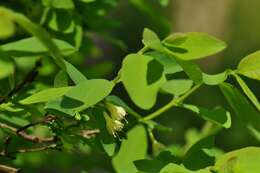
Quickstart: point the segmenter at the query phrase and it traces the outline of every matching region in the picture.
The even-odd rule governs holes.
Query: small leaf
[[[3,13],[0,12],[0,19],[1,17],[0,24],[0,39],[5,39],[13,35],[14,34],[16,29],[15,26],[14,22],[7,14]]]
[[[249,132],[254,136],[260,141],[260,115],[248,101],[240,92],[239,90],[230,84],[226,83],[222,83],[224,84],[220,84],[220,88],[222,92],[226,98],[228,102],[234,110],[236,114],[242,123],[248,128]]]
[[[143,34],[143,39],[142,41],[144,45],[152,49],[156,50],[160,52],[163,52],[164,51],[164,47],[163,47],[159,38],[154,32],[147,28],[145,28]]]
[[[172,54],[178,58],[185,61],[190,60],[200,59],[214,54],[219,52],[226,48],[226,44],[222,41],[215,38],[207,34],[203,33],[202,33],[190,32],[192,33],[187,33],[186,36],[185,40],[182,42],[168,42],[168,46],[171,45],[174,47],[177,47],[188,51],[184,52],[172,51]]]
[[[36,103],[45,102],[52,100],[53,100],[64,95],[70,90],[73,88],[71,87],[62,87],[60,88],[52,88],[41,91],[26,98],[20,101],[21,104],[32,104]]]
[[[254,173],[259,173],[260,171],[260,148],[258,147],[247,147],[245,148],[244,148],[229,152],[217,158],[217,160],[213,169],[218,172],[223,173],[249,173],[247,172]]]
[[[67,34],[72,33],[74,31],[75,27],[75,22],[72,15],[69,11],[63,10],[53,10],[48,12],[51,14],[50,21],[49,19],[48,24],[49,28],[53,30],[53,31],[60,32]]]
[[[228,72],[226,71],[223,72],[218,74],[211,75],[204,73],[203,74],[203,82],[207,85],[218,85],[222,83],[226,80],[228,76]]]
[[[147,69],[147,84],[149,85],[153,84],[153,83],[158,81],[162,77],[164,70],[164,69],[163,65],[159,62],[156,60],[154,59],[150,61],[147,66],[148,66]]]
[[[237,68],[237,72],[249,78],[256,79],[256,80],[260,80],[260,51],[257,51],[247,56],[241,60]]]
[[[75,84],[80,84],[81,82],[85,82],[87,79],[79,70],[70,63],[69,62],[64,60],[65,66],[66,66],[66,70],[68,74],[72,80]]]
[[[216,107],[216,108],[211,110],[201,107],[193,105],[184,104],[183,107],[189,110],[190,110],[195,113],[199,116],[207,121],[209,121],[213,123],[221,126],[225,128],[230,128],[231,126],[231,117],[229,112],[224,109],[220,107]]]
[[[133,161],[143,159],[146,157],[147,147],[147,139],[146,132],[143,126],[139,125],[137,126],[136,126],[127,133],[127,139],[123,140],[122,144],[118,153],[112,160],[113,167],[114,167],[117,173],[135,173],[138,171],[135,167]],[[131,151],[133,152],[128,152]]]
[[[0,46],[1,50],[7,53],[11,56],[19,57],[24,56],[31,56],[49,54],[48,51],[48,50],[37,38],[33,37],[29,37],[29,38],[22,39],[17,41],[5,44]],[[53,42],[57,45],[59,49],[62,53],[64,55],[69,55],[75,52],[76,50],[75,48],[68,43],[62,40],[54,39],[53,38]],[[33,50],[32,48],[33,46]]]
[[[148,109],[150,108],[155,104],[157,96],[157,92],[158,92],[160,87],[165,81],[165,76],[163,75],[162,74],[161,78],[156,81],[154,81],[150,86],[147,82],[148,65],[151,60],[152,62],[153,58],[152,57],[143,55],[135,54],[130,54],[124,59],[123,64],[121,71],[121,79],[130,97],[136,105],[144,109]],[[149,69],[152,70],[154,69]]]
[[[14,73],[14,67],[13,63],[6,58],[2,56],[6,56],[5,55],[1,53],[1,49],[0,51],[0,79],[6,78],[7,77]]]
[[[169,93],[175,96],[177,96],[181,95],[185,93],[189,90],[190,90],[193,84],[194,83],[190,80],[182,79],[175,79],[177,80],[172,80],[168,81],[161,86],[162,91]]]
[[[202,169],[197,171],[192,171],[185,168],[184,166],[175,164],[173,163],[169,163],[169,164],[165,166],[165,167],[161,169],[159,173],[210,173],[212,172],[206,169]]]
[[[73,0],[42,0],[42,4],[47,7],[51,7],[59,9],[74,9],[74,5]]]
[[[57,87],[55,88],[60,87],[64,87],[68,86],[68,79],[67,74],[63,71],[59,71],[57,75],[55,76],[54,83],[54,87]]]

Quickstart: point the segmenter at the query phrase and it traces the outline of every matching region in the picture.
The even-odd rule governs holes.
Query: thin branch
[[[3,128],[7,129],[16,134],[20,136],[29,141],[31,141],[37,143],[51,142],[55,142],[56,140],[56,138],[55,137],[43,138],[33,135],[27,134],[26,132],[22,131],[18,131],[18,129],[9,125],[8,125],[4,123],[0,123],[0,127]]]
[[[20,171],[20,169],[15,168],[8,166],[0,164],[0,172],[7,173],[19,173]]]
[[[38,68],[41,67],[41,61],[39,61],[41,60],[37,61],[34,68],[29,72],[21,83],[16,86],[5,96],[0,98],[0,104],[4,103],[5,102],[10,98],[17,93],[22,89],[28,84],[32,83],[36,78],[38,74]]]
[[[100,133],[100,130],[98,129],[95,129],[91,130],[85,130],[81,131],[81,134],[79,134],[85,138],[89,139],[95,137],[96,135],[96,134]]]
[[[60,149],[58,144],[50,144],[50,145],[38,147],[36,148],[27,148],[19,149],[15,151],[7,153],[10,155],[21,153],[36,152],[48,150],[52,149],[50,150],[62,150]]]
[[[155,118],[164,112],[168,110],[172,107],[174,106],[178,106],[180,104],[188,97],[199,88],[202,84],[198,84],[193,87],[193,88],[183,95],[182,96],[175,99],[174,99],[164,106],[156,111],[152,113],[141,119],[140,120],[141,122],[144,121],[150,120]]]
[[[58,119],[58,117],[52,115],[48,115],[46,116],[45,116],[43,120],[39,120],[39,121],[31,123],[22,127],[18,129],[17,133],[22,132],[20,131],[24,131],[29,128],[40,124],[44,124],[52,122]]]

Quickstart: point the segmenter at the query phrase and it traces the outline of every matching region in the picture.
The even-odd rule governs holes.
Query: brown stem
[[[8,166],[0,164],[0,172],[7,173],[19,173],[20,171],[20,169],[15,168]]]
[[[55,137],[43,138],[33,135],[27,134],[26,132],[22,131],[20,131],[16,128],[6,124],[2,123],[0,123],[0,127],[3,128],[7,129],[20,136],[27,140],[37,143],[52,142],[56,141],[56,138]]]

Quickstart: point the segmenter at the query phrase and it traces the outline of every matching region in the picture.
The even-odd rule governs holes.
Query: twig
[[[37,143],[52,142],[56,141],[56,138],[55,137],[43,138],[33,135],[27,134],[26,132],[22,131],[18,131],[18,129],[9,125],[2,123],[0,123],[0,127],[3,128],[7,129],[20,136],[27,140]]]
[[[85,130],[81,131],[81,136],[83,136],[83,137],[88,139],[92,138],[96,136],[96,134],[100,133],[100,130],[98,129],[94,129],[92,130]]]
[[[41,65],[41,61],[40,60],[36,62],[35,66],[26,76],[22,82],[15,87],[5,96],[1,98],[0,99],[0,104],[4,103],[5,102],[10,98],[17,93],[22,89],[28,84],[32,83],[34,81],[38,74],[38,69]]]
[[[8,166],[0,164],[0,172],[7,173],[19,173],[20,171],[20,169],[15,168]]]
[[[50,144],[50,145],[38,147],[36,148],[27,148],[19,149],[15,151],[7,153],[10,155],[8,156],[15,154],[21,153],[36,152],[48,150],[52,149],[53,150],[58,149],[56,150],[60,150],[58,147],[60,146],[57,144]]]
[[[172,107],[174,106],[178,106],[181,103],[194,92],[203,84],[198,84],[193,87],[193,88],[183,95],[182,96],[175,99],[174,99],[164,106],[156,111],[152,113],[141,119],[140,118],[140,122],[147,121],[155,118],[164,112],[168,110]]]
[[[33,126],[35,126],[41,124],[49,123],[54,121],[58,119],[58,117],[52,115],[48,115],[42,120],[40,120],[36,122],[31,123],[22,127],[18,129],[17,133],[22,132],[20,131],[24,131],[29,128]]]

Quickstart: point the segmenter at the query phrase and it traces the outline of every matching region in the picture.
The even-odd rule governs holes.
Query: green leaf
[[[123,64],[121,71],[121,79],[130,97],[136,105],[144,109],[148,109],[152,107],[155,103],[156,101],[157,93],[160,87],[165,81],[165,77],[162,73],[161,78],[149,85],[147,81],[148,67],[149,61],[150,63],[153,59],[152,57],[143,55],[135,54],[130,54],[124,59]],[[152,70],[154,69],[149,69]]]
[[[175,96],[178,96],[183,94],[190,90],[193,84],[194,83],[190,80],[182,79],[175,79],[177,80],[172,80],[168,81],[161,86],[162,91],[169,93]]]
[[[182,52],[176,51],[171,51],[171,54],[182,60],[186,60],[184,61],[191,60],[200,59],[217,53],[221,51],[225,48],[226,48],[226,44],[222,41],[215,38],[207,34],[203,33],[190,32],[192,33],[186,33],[186,38],[184,41],[174,42],[165,42],[176,48],[182,49],[187,51],[180,51]]]
[[[151,56],[159,62],[164,66],[164,73],[167,74],[172,74],[183,71],[182,67],[177,63],[175,59],[168,56],[166,54],[154,51],[150,52],[145,53],[145,55]]]
[[[201,139],[193,145],[190,148],[186,153],[183,159],[183,162],[182,162],[185,167],[192,170],[196,170],[201,169],[214,164],[214,162],[215,158],[208,155],[205,151],[205,149],[209,149],[213,147],[215,139],[214,136],[210,135],[211,136],[207,136]]]
[[[73,115],[77,112],[83,111],[84,110],[94,105],[105,98],[111,91],[113,89],[114,83],[103,79],[93,79],[91,80],[87,80],[83,82],[82,82],[75,86],[67,93],[61,98],[47,103],[46,108],[51,110],[55,110],[66,113],[67,114]]]
[[[188,76],[195,84],[201,84],[203,79],[203,76],[201,71],[198,65],[190,61],[184,61],[178,60],[176,59],[178,63],[182,68],[184,71]]]
[[[149,173],[156,173],[160,172],[160,171],[163,167],[169,163],[174,162],[175,164],[176,160],[176,157],[172,155],[173,154],[169,151],[163,151],[157,155],[154,159],[143,159],[134,161],[134,163],[137,169],[142,172]]]
[[[64,87],[68,86],[68,79],[67,75],[64,71],[60,70],[62,71],[59,71],[55,77],[54,82],[54,87],[56,88],[60,87]]]
[[[109,144],[102,143],[102,145],[105,151],[108,155],[109,156],[113,156],[115,154],[116,148],[116,144],[114,143],[107,143]]]
[[[35,24],[32,22],[26,17],[23,14],[17,13],[11,10],[4,7],[0,7],[0,13],[10,16],[10,18],[18,24],[24,29],[31,34],[39,39],[45,46],[51,55],[53,59],[58,66],[65,71],[66,71],[65,66],[63,61],[63,57],[59,49],[56,45],[52,40],[48,33],[42,28],[39,25]]]
[[[260,148],[258,147],[248,147],[244,148],[229,152],[217,158],[217,160],[213,169],[218,172],[223,173],[259,173],[260,171]]]
[[[20,57],[29,56],[33,56],[40,55],[49,54],[48,50],[45,45],[41,42],[35,37],[31,37],[23,39],[17,41],[5,44],[0,46],[1,50],[7,53],[11,56]],[[57,46],[63,55],[69,55],[75,52],[76,50],[73,46],[63,40],[53,39],[52,40]],[[33,46],[33,50],[32,48]]]
[[[197,171],[192,171],[185,168],[184,166],[175,164],[174,163],[170,163],[167,165],[162,169],[161,169],[159,173],[210,173],[212,172],[206,169],[202,169]]]
[[[142,41],[144,45],[152,49],[156,50],[160,52],[163,52],[164,51],[164,47],[163,47],[159,38],[154,32],[147,28],[145,28],[143,34],[143,39]]]
[[[51,7],[59,9],[74,9],[74,4],[73,0],[42,0],[42,4],[47,7]]]
[[[87,79],[79,70],[70,63],[68,61],[64,61],[67,71],[68,74],[72,80],[75,84],[80,84],[81,82],[85,82]]]
[[[3,121],[7,122],[11,124],[15,124],[14,125],[22,127],[29,124],[31,122],[27,120],[26,119],[21,117],[22,116],[15,116],[3,114],[0,114],[0,120]]]
[[[260,51],[257,51],[247,56],[241,60],[237,68],[237,72],[249,78],[256,79],[256,80],[260,80]]]
[[[224,83],[220,85],[220,88],[222,92],[240,120],[248,129],[251,134],[257,138],[260,142],[260,113],[255,110],[254,108],[248,101],[240,92],[239,90],[230,84],[226,83]]]
[[[231,117],[229,112],[224,109],[220,107],[216,107],[215,109],[211,109],[211,110],[201,107],[193,105],[185,104],[184,103],[183,107],[189,110],[190,110],[195,113],[200,117],[207,121],[209,121],[213,123],[221,126],[225,128],[230,128],[231,126]]]
[[[68,91],[72,89],[72,87],[61,87],[59,88],[52,88],[41,91],[26,98],[20,101],[21,104],[31,104],[43,102],[47,102],[51,100],[53,100],[59,97],[61,97],[67,93]]]
[[[3,58],[1,55],[2,55],[0,51],[0,78],[1,79],[2,79],[7,77],[14,73],[14,66],[12,62],[3,60],[2,58]]]
[[[127,139],[123,140],[122,144],[118,153],[112,160],[113,167],[114,167],[117,173],[135,173],[138,171],[135,167],[133,161],[143,159],[146,157],[147,147],[147,139],[146,132],[144,127],[140,125],[136,126],[127,133]]]
[[[51,17],[48,23],[49,28],[53,30],[53,31],[60,32],[67,34],[72,33],[74,31],[75,27],[75,22],[72,15],[69,11],[63,10],[53,10],[48,12],[51,13]]]
[[[204,73],[203,74],[203,82],[207,85],[218,85],[222,83],[226,80],[228,76],[228,72],[226,71],[223,72],[218,74],[216,74],[212,75]]]
[[[11,36],[15,33],[16,27],[15,29],[15,25],[13,21],[7,14],[3,13],[0,12],[0,19],[1,17],[0,24],[0,39],[5,39]]]
[[[236,79],[243,91],[250,100],[255,106],[260,113],[260,104],[257,98],[247,85],[240,76],[236,75],[238,74],[233,73],[233,75],[234,75]]]

